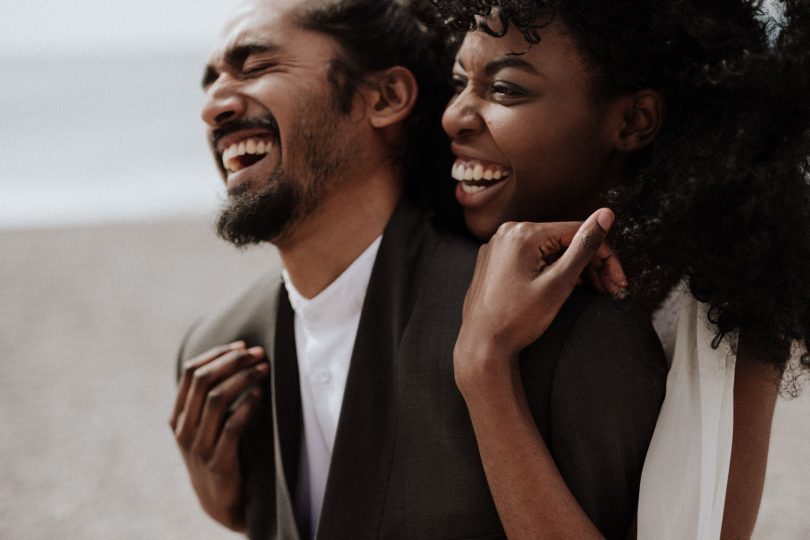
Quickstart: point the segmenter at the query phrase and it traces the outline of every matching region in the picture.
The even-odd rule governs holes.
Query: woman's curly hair
[[[715,347],[728,334],[741,329],[746,343],[768,361],[784,367],[794,341],[810,345],[810,0],[772,2],[783,13],[777,18],[767,16],[762,1],[743,0],[432,0],[445,24],[460,33],[480,29],[498,37],[513,24],[529,43],[540,43],[544,26],[557,19],[565,25],[593,74],[596,100],[643,88],[653,88],[665,96],[667,117],[655,142],[635,155],[631,175],[609,195],[617,217],[613,240],[631,279],[631,295],[653,305],[661,301],[676,283],[683,279],[696,299],[709,305],[709,319],[716,327]],[[481,19],[491,14],[501,19],[495,30]],[[804,355],[802,363],[810,367],[810,356]]]

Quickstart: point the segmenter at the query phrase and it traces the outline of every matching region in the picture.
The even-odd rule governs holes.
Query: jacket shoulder
[[[549,402],[551,449],[561,473],[583,508],[607,538],[624,537],[635,512],[641,470],[665,392],[667,366],[661,345],[652,327],[650,313],[633,303],[618,304],[606,296],[598,295],[586,301],[571,324],[553,372]]]
[[[234,300],[221,309],[196,321],[187,332],[178,355],[178,371],[182,363],[214,347],[242,339],[250,346],[254,344],[263,343],[267,332],[274,329],[280,288],[282,284],[280,272],[274,271],[265,275],[245,290]]]
[[[605,295],[596,295],[584,304],[573,323],[568,336],[566,347],[567,357],[588,358],[589,369],[601,370],[615,372],[618,368],[646,374],[651,378],[650,382],[659,382],[666,378],[667,365],[663,350],[652,325],[651,314],[634,302],[624,302],[618,303]]]
[[[468,238],[460,236],[436,233],[434,247],[427,261],[425,274],[421,280],[422,285],[419,292],[420,300],[431,310],[443,310],[454,314],[453,319],[458,318],[456,322],[449,325],[457,335],[460,324],[460,317],[464,299],[475,269],[478,250],[478,245]]]
[[[433,258],[432,263],[435,268],[440,270],[447,269],[456,269],[471,277],[475,268],[479,245],[469,238],[452,234],[440,233],[436,232],[436,248],[433,254]]]

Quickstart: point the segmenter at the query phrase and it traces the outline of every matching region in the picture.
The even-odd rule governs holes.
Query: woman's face
[[[565,34],[563,24],[555,22],[540,30],[541,43],[530,45],[512,24],[505,36],[497,38],[480,31],[467,33],[452,71],[457,91],[443,115],[443,127],[450,137],[456,158],[451,175],[458,181],[455,196],[464,209],[466,225],[475,236],[487,240],[504,221],[543,221],[581,218],[600,205],[602,195],[618,178],[625,159],[614,148],[616,117],[610,103],[598,106],[594,103],[589,71],[572,38]]]

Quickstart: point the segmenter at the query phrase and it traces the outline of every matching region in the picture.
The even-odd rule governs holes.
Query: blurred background
[[[199,113],[203,95],[199,85],[207,56],[227,14],[237,4],[234,0],[212,1],[177,0],[169,3],[152,0],[124,1],[78,0],[69,4],[52,0],[21,3],[7,4],[0,19],[0,66],[3,74],[0,89],[0,145],[2,149],[0,226],[17,227],[77,224],[199,214],[215,208],[219,186],[207,153]]]
[[[203,96],[200,83],[207,55],[236,0],[97,0],[14,2],[0,1],[0,299],[0,539],[149,539],[164,538],[225,539],[238,537],[207,518],[197,504],[167,423],[174,399],[174,357],[182,335],[194,319],[228,301],[266,268],[274,253],[268,249],[242,253],[215,239],[211,224],[223,192],[208,150],[199,111]]]
[[[192,320],[228,301],[265,270],[276,255],[269,247],[240,252],[215,239],[211,224],[223,192],[206,144],[199,110],[202,100],[200,81],[210,47],[237,0],[137,0],[95,0],[16,2],[0,1],[0,303],[0,539],[127,539],[164,538],[227,539],[237,537],[207,518],[197,504],[167,423],[174,397],[174,357],[182,335]],[[807,433],[810,399],[807,391],[798,399],[778,402],[763,506],[757,528],[757,538],[810,538],[806,502],[810,497],[810,452]]]

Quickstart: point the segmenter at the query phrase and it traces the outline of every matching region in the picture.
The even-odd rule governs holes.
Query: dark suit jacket
[[[401,538],[406,539],[495,538],[504,536],[485,478],[466,406],[454,382],[452,352],[460,325],[462,303],[474,269],[477,247],[466,240],[436,234],[422,213],[403,202],[386,229],[372,273],[354,347],[317,535],[319,539]],[[576,291],[547,332],[520,356],[523,379],[535,420],[570,488],[590,517],[608,537],[623,537],[634,514],[642,464],[664,393],[666,369],[663,355],[646,313],[627,307],[619,309],[611,300],[583,290]],[[278,274],[273,274],[252,287],[228,309],[192,329],[181,350],[181,362],[214,346],[240,339],[274,352],[272,377],[263,409],[241,445],[249,537],[256,539],[293,538],[310,534],[298,529],[292,504],[301,438],[301,419],[292,312]]]

